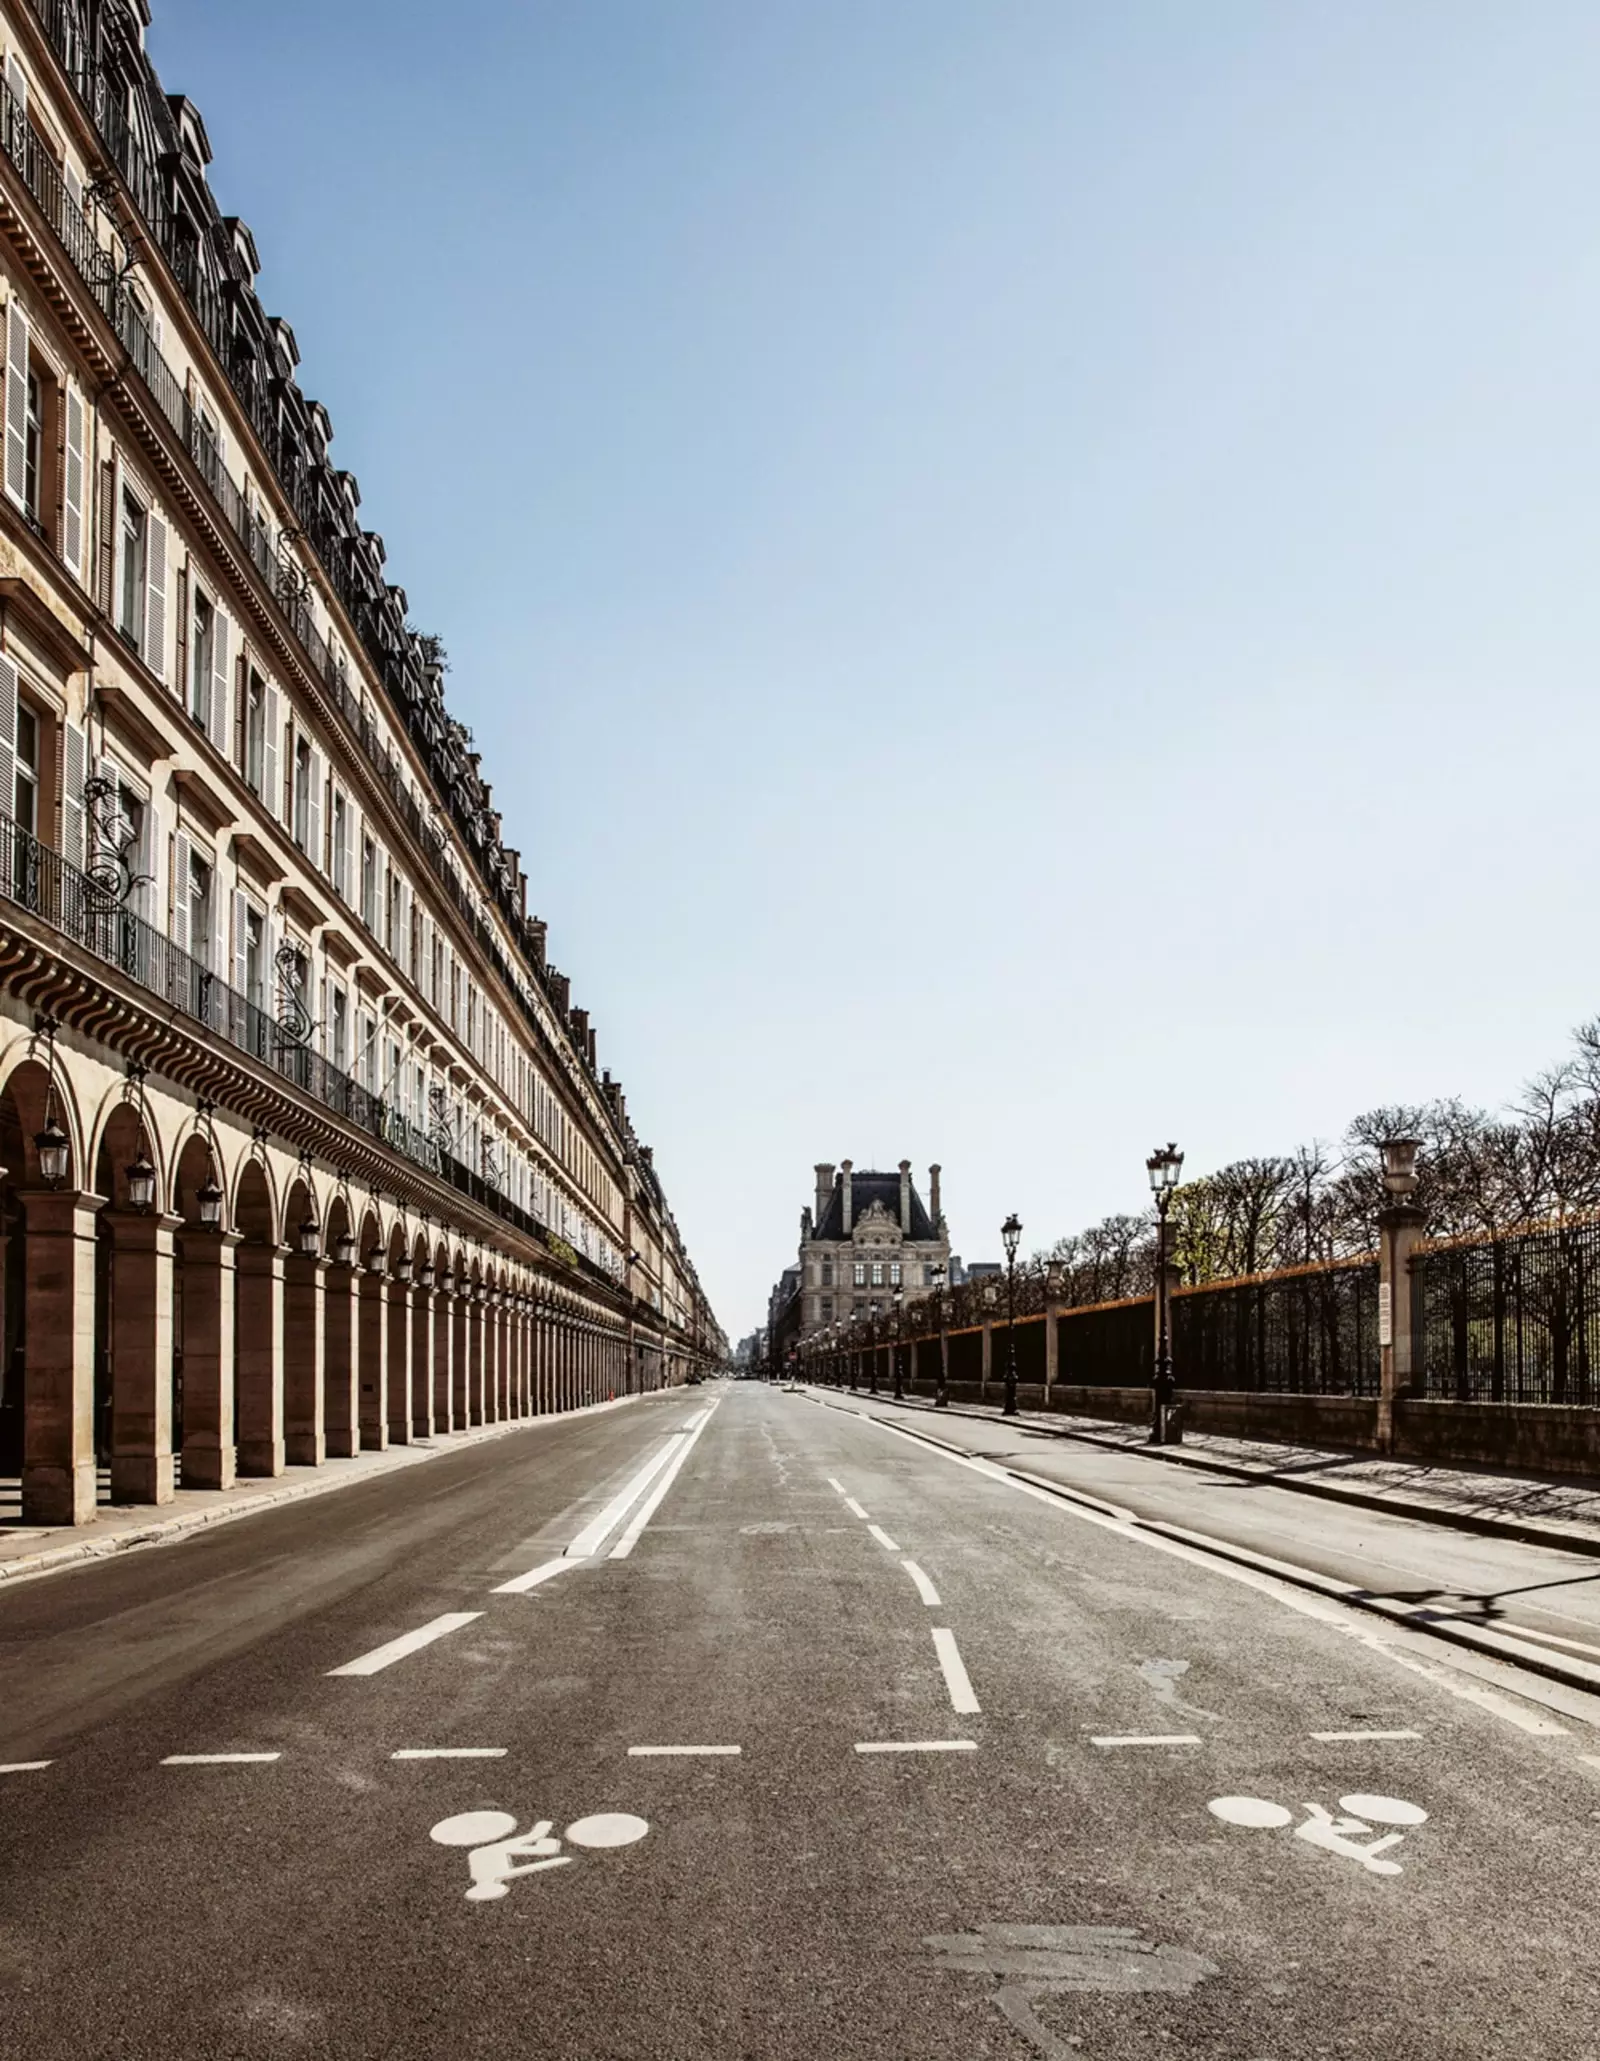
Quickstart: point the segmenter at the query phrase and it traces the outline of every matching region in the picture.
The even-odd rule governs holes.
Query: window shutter
[[[279,771],[279,695],[276,687],[269,684],[264,692],[263,742],[263,798],[271,815],[276,819],[282,815],[282,795]]]
[[[98,563],[96,569],[97,599],[102,614],[109,619],[114,611],[117,507],[117,469],[115,461],[108,460],[101,466],[98,514]]]
[[[313,748],[310,758],[310,790],[309,797],[307,851],[313,867],[320,872],[324,869],[323,816],[324,763],[321,754]]]
[[[69,211],[73,214],[81,217],[83,213],[83,184],[81,176],[70,162],[62,165],[62,177],[67,196]]]
[[[0,655],[0,812],[9,817],[15,805],[15,746],[19,676],[15,662]]]
[[[354,908],[357,890],[353,869],[357,847],[357,813],[353,799],[346,794],[343,816],[344,838],[340,862],[343,870],[343,893],[347,904]]]
[[[87,742],[84,728],[68,722],[64,727],[62,802],[62,850],[66,862],[81,872],[85,866],[84,805],[83,796],[86,776]]]
[[[409,882],[401,879],[397,915],[399,934],[394,943],[394,957],[401,970],[409,977],[413,976],[411,952],[411,890]]]
[[[85,481],[85,411],[82,397],[75,384],[68,383],[65,400],[65,444],[62,551],[64,559],[76,580],[82,581]]]
[[[5,60],[5,74],[6,84],[16,104],[16,110],[19,116],[26,116],[28,101],[28,81],[27,76],[15,54],[8,53]]]
[[[171,916],[170,934],[172,943],[182,953],[189,954],[192,950],[190,935],[190,900],[193,869],[191,840],[181,828],[176,833],[172,843]]]
[[[210,688],[207,730],[216,749],[226,758],[229,749],[231,621],[227,614],[218,606],[213,616],[212,678]]]
[[[174,610],[174,666],[172,684],[178,701],[190,713],[203,704],[191,691],[193,605],[190,594],[197,590],[188,565],[178,567],[175,579]]]
[[[26,467],[27,380],[29,356],[29,328],[27,316],[14,294],[8,306],[7,326],[4,481],[5,492],[20,505],[25,503]]]
[[[167,525],[151,508],[146,520],[146,557],[147,583],[145,629],[142,648],[145,662],[158,679],[167,679]]]
[[[233,895],[233,919],[232,986],[240,996],[246,995],[247,965],[246,949],[248,904],[244,892],[236,890]]]

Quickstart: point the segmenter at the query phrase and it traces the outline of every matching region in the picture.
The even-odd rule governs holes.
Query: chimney
[[[903,1159],[899,1164],[900,1192],[900,1223],[903,1234],[909,1237],[911,1229],[911,1195],[910,1160]]]
[[[820,1225],[826,1212],[834,1185],[835,1169],[833,1163],[816,1163],[814,1168],[815,1180],[815,1221]]]
[[[842,1223],[844,1235],[848,1236],[851,1232],[853,1219],[852,1204],[852,1160],[846,1159],[840,1162],[842,1181]]]
[[[941,1166],[936,1163],[929,1167],[929,1213],[936,1231],[939,1226],[941,1215]]]

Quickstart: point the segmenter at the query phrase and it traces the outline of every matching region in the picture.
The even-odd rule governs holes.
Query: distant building
[[[908,1303],[931,1291],[933,1266],[949,1266],[949,1236],[941,1208],[940,1166],[930,1166],[927,1204],[912,1182],[910,1161],[901,1161],[896,1172],[856,1171],[848,1159],[836,1169],[830,1162],[816,1165],[815,1205],[802,1211],[799,1263],[800,1324],[806,1333],[836,1321],[887,1309],[898,1287]]]

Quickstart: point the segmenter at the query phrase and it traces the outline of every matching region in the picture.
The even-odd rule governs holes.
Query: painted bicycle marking
[[[1268,1799],[1244,1796],[1214,1798],[1206,1808],[1222,1822],[1239,1828],[1280,1830],[1293,1826],[1293,1835],[1320,1850],[1353,1861],[1372,1874],[1393,1877],[1403,1873],[1400,1863],[1390,1855],[1404,1840],[1401,1830],[1376,1831],[1379,1826],[1415,1828],[1426,1822],[1429,1814],[1420,1806],[1403,1799],[1357,1792],[1340,1798],[1338,1815],[1318,1803],[1303,1803],[1304,1818],[1296,1825],[1291,1809]]]
[[[579,1856],[562,1851],[563,1838],[578,1849],[594,1850],[619,1847],[639,1841],[650,1831],[647,1821],[627,1813],[599,1813],[575,1820],[560,1837],[554,1834],[552,1820],[539,1820],[519,1835],[516,1816],[500,1810],[478,1810],[457,1814],[440,1821],[430,1829],[430,1838],[441,1845],[467,1848],[470,1885],[464,1893],[467,1901],[484,1902],[505,1898],[514,1879],[570,1864]]]

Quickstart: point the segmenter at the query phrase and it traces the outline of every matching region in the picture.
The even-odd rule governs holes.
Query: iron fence
[[[1412,1259],[1413,1321],[1420,1350],[1422,1392],[1443,1400],[1589,1405],[1600,1399],[1595,1373],[1600,1367],[1600,1222],[1580,1220],[1516,1232],[1491,1240],[1425,1248]]]
[[[1337,1266],[1302,1268],[1180,1293],[1172,1302],[1173,1353],[1180,1387],[1204,1390],[1356,1396],[1376,1395],[1379,1386],[1378,1267],[1374,1259]]]

